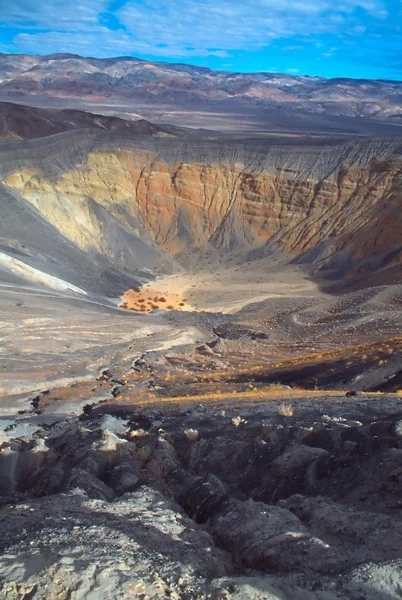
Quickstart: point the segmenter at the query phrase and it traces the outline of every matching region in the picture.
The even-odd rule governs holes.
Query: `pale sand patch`
[[[248,304],[271,298],[288,297],[292,298],[305,297],[317,298],[324,295],[319,289],[317,284],[309,279],[300,267],[291,265],[280,265],[263,260],[250,266],[244,265],[240,268],[233,267],[203,270],[196,274],[189,273],[172,275],[157,281],[153,285],[164,291],[167,296],[174,296],[186,299],[186,307],[180,307],[181,310],[198,310],[212,312],[234,313]]]

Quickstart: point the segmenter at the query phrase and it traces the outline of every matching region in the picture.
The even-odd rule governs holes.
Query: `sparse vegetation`
[[[127,435],[131,438],[133,439],[141,437],[145,437],[149,435],[149,433],[145,430],[141,428],[140,429],[129,431]]]
[[[199,437],[199,431],[195,429],[189,428],[184,431],[184,433],[189,441],[196,441]]]
[[[294,415],[294,411],[293,406],[289,403],[282,403],[278,405],[278,413],[285,417],[291,417]]]
[[[232,423],[236,428],[247,423],[247,422],[243,417],[239,416],[232,418]]]

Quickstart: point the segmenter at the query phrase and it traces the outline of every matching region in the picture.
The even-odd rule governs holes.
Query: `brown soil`
[[[128,310],[144,313],[149,313],[161,310],[185,310],[190,308],[186,301],[181,294],[170,291],[163,291],[149,284],[147,285],[127,290],[121,297],[122,301],[118,307]]]

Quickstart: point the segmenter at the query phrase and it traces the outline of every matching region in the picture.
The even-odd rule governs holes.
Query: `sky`
[[[44,54],[63,52],[95,57],[132,56],[154,60],[185,63],[232,71],[263,71],[335,77],[402,79],[402,0],[151,0],[0,0],[0,52],[13,53]]]

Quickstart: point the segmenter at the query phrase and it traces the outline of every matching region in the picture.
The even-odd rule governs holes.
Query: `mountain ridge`
[[[0,99],[41,99],[42,103],[58,100],[68,102],[76,101],[98,103],[106,102],[135,105],[154,112],[159,109],[169,121],[169,110],[186,110],[192,113],[197,112],[245,115],[249,121],[253,115],[272,110],[271,120],[277,121],[287,117],[276,112],[283,106],[289,114],[295,114],[302,123],[304,114],[322,117],[352,118],[374,122],[402,124],[402,82],[395,80],[377,80],[338,78],[327,79],[323,77],[264,72],[244,73],[231,71],[213,70],[208,68],[178,63],[170,63],[126,57],[100,59],[67,54],[48,55],[0,54]]]
[[[130,61],[144,63],[151,63],[157,65],[165,65],[173,68],[176,67],[189,68],[193,70],[205,71],[217,73],[224,73],[242,75],[262,75],[281,76],[295,78],[304,78],[328,81],[346,81],[369,82],[398,83],[402,83],[401,79],[374,78],[354,77],[343,77],[339,76],[333,77],[326,77],[317,75],[299,74],[292,75],[282,71],[266,71],[262,70],[254,71],[245,71],[225,69],[215,69],[201,65],[189,63],[144,59],[136,56],[122,55],[100,58],[70,53],[54,53],[50,54],[24,53],[10,53],[0,52],[0,57],[36,57],[53,60],[74,59],[90,60],[98,62],[107,62]]]

